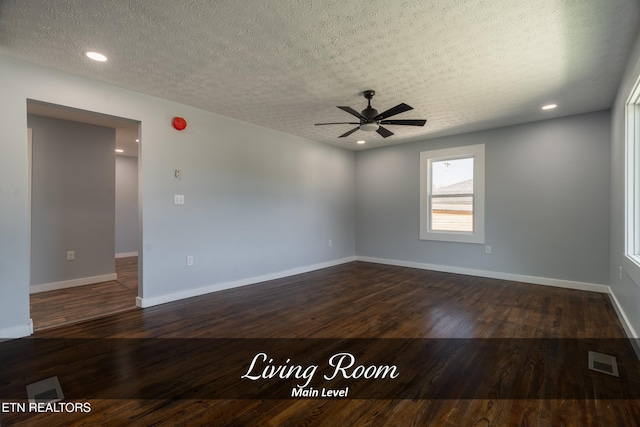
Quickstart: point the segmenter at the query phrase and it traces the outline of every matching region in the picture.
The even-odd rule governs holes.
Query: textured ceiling
[[[370,0],[366,2],[350,0],[207,1],[143,0],[134,1],[76,0],[5,0],[0,3],[0,54],[139,91],[299,136],[352,149],[362,149],[609,108],[639,24],[640,6],[636,0]],[[336,138],[353,125],[313,126],[318,122],[352,121],[353,117],[335,107],[344,104],[360,111],[367,105],[360,92],[369,88],[377,91],[372,105],[381,112],[404,101],[415,109],[399,115],[395,119],[429,119],[424,128],[388,126],[395,134],[385,140],[374,132],[357,131],[348,138]],[[86,50],[98,50],[110,57],[107,63],[92,63],[81,54]],[[553,101],[560,106],[554,111],[541,112],[540,106]],[[356,146],[357,139],[366,139],[367,145]]]

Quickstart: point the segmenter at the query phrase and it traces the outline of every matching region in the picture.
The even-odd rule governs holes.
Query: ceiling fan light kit
[[[359,126],[359,129],[363,131],[376,131],[379,129],[379,125],[376,123],[364,123]]]
[[[427,120],[421,119],[387,120],[393,116],[414,109],[408,105],[402,103],[379,114],[377,110],[371,107],[371,100],[375,94],[375,90],[367,90],[362,93],[368,103],[367,107],[360,113],[351,107],[345,106],[337,106],[342,110],[358,118],[360,122],[345,122],[317,123],[314,125],[329,125],[344,124],[359,125],[339,136],[339,138],[347,137],[358,130],[367,131],[375,131],[384,138],[386,138],[394,134],[382,125],[424,126]]]

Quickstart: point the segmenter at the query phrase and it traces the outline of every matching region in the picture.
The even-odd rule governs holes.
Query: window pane
[[[431,229],[435,231],[450,231],[473,232],[473,196],[449,197],[443,197],[433,196],[431,207]]]
[[[464,158],[460,159],[452,159],[432,162],[432,186],[431,190],[433,195],[444,194],[473,194],[473,178],[474,174],[473,167],[473,158]]]
[[[420,239],[451,242],[484,243],[485,203],[484,197],[485,183],[485,148],[483,144],[424,151],[420,153]]]
[[[460,158],[432,162],[431,229],[435,231],[448,231],[473,232],[473,196],[474,192],[473,179],[473,158]]]

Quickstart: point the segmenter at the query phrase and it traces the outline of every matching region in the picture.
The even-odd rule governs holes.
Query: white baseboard
[[[539,277],[506,273],[457,267],[405,261],[394,260],[361,256],[357,256],[355,260],[366,262],[429,270],[466,275],[489,278],[512,281],[541,285],[603,293],[609,293],[609,287],[606,285]]]
[[[640,360],[640,339],[621,306],[612,289],[609,289],[609,296],[613,306],[621,322],[626,334],[629,339],[638,359]]]
[[[483,277],[513,281],[572,289],[590,291],[608,294],[615,310],[622,324],[626,334],[639,360],[640,360],[640,339],[628,319],[611,288],[606,285],[572,281],[496,272],[455,267],[394,260],[357,256],[357,261],[369,262],[390,265],[414,268]]]
[[[37,293],[68,288],[104,282],[117,280],[117,274],[115,273],[110,274],[88,277],[44,284],[34,285],[30,287],[30,293]]]
[[[33,323],[31,319],[29,319],[29,322],[24,324],[6,328],[0,328],[0,342],[7,340],[20,338],[28,336],[33,333]]]
[[[357,257],[353,256],[332,261],[295,268],[265,275],[248,278],[235,281],[210,285],[180,292],[174,293],[148,298],[136,297],[136,304],[138,307],[145,308],[154,306],[183,299],[202,295],[222,290],[234,288],[282,278],[305,273],[342,264],[355,261]]]
[[[130,252],[116,253],[115,256],[116,260],[118,258],[135,257],[138,256],[138,251],[134,251],[136,252]]]

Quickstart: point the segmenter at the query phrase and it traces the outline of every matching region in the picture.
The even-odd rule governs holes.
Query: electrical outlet
[[[485,252],[486,254],[490,254],[492,253],[492,249],[491,246],[487,246],[489,245],[485,246]]]
[[[71,261],[75,260],[75,251],[67,251],[67,261]]]
[[[187,256],[186,258],[186,262],[187,266],[193,266],[194,264],[193,256]]]
[[[184,195],[176,194],[174,194],[174,204],[177,205],[184,205],[185,201],[184,200]]]

